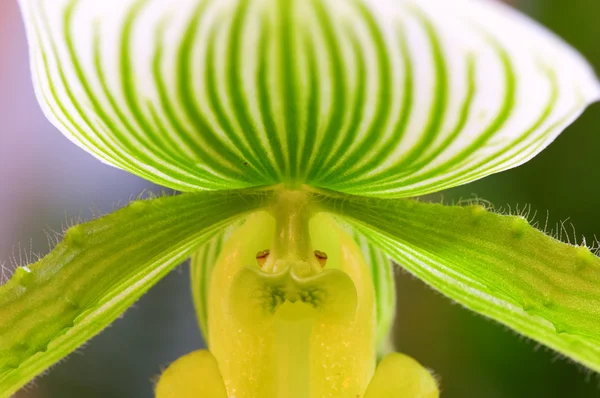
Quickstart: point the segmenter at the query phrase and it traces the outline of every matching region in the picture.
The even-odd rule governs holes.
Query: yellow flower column
[[[363,396],[375,370],[376,350],[375,334],[376,324],[375,301],[371,274],[359,248],[351,237],[344,232],[331,217],[318,211],[303,191],[283,191],[278,196],[270,210],[253,214],[233,234],[223,248],[212,275],[208,307],[209,348],[223,377],[213,377],[210,382],[198,375],[198,379],[218,387],[224,385],[230,398],[354,398]],[[206,353],[196,359],[188,356],[172,364],[176,371],[167,370],[157,389],[158,398],[167,398],[167,388],[176,389],[182,398],[196,383],[187,368],[215,374],[211,355]],[[385,359],[385,374],[374,378],[381,383],[404,365]],[[177,375],[188,373],[190,380],[183,377],[176,381]],[[370,387],[376,394],[382,387]]]
[[[209,348],[217,359],[229,393],[237,398],[270,397],[306,398],[311,397],[354,397],[364,390],[373,373],[375,362],[375,329],[374,294],[369,272],[358,247],[325,215],[317,214],[300,191],[289,191],[281,194],[269,213],[256,213],[234,234],[224,247],[212,277],[209,305]],[[255,257],[266,249],[270,251],[261,268]],[[323,267],[314,251],[328,255]]]

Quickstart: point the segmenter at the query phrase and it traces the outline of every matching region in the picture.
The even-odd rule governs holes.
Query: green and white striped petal
[[[45,112],[65,135],[101,160],[165,186],[185,191],[247,187],[284,182],[292,186],[306,184],[356,194],[404,197],[420,195],[471,181],[522,164],[543,149],[592,101],[598,98],[600,89],[593,72],[579,54],[532,21],[493,1],[471,0],[20,0],[27,24],[36,89]]]

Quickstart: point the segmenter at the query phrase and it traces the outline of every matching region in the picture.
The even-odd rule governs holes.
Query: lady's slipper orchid
[[[192,290],[199,320],[210,349],[183,357],[167,369],[157,386],[158,397],[437,397],[434,378],[414,360],[394,353],[381,360],[394,310],[394,290],[390,258],[455,301],[600,372],[600,261],[588,248],[564,244],[534,229],[522,217],[497,215],[480,206],[445,206],[406,199],[466,183],[520,165],[544,149],[591,102],[600,98],[600,87],[590,67],[573,49],[533,22],[496,2],[478,0],[20,0],[29,38],[32,70],[37,95],[48,118],[72,141],[106,163],[183,193],[177,196],[138,201],[108,216],[68,229],[61,244],[37,263],[18,268],[10,281],[0,288],[0,397],[6,397],[107,326],[164,275],[192,254]]]

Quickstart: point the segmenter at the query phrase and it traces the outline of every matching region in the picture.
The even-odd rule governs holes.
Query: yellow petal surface
[[[156,398],[227,398],[225,387],[215,358],[207,350],[199,350],[191,353],[180,358],[170,365],[167,369],[161,376],[156,388]]]
[[[392,353],[385,357],[382,362],[378,365],[374,376],[369,385],[364,398],[439,398],[439,392],[436,381],[429,371],[415,360],[405,355],[397,353]]]
[[[218,361],[229,395],[236,398],[355,398],[362,395],[373,374],[375,366],[375,307],[373,287],[369,270],[356,243],[329,217],[323,214],[316,214],[310,221],[310,238],[314,249],[327,253],[327,265],[314,279],[274,274],[268,276],[256,263],[256,253],[273,247],[278,236],[275,232],[275,221],[268,213],[257,213],[247,219],[244,225],[228,240],[213,271],[208,315],[209,325],[209,348]],[[298,290],[299,298],[293,302],[288,299]],[[314,296],[313,301],[302,298],[307,292]],[[351,317],[341,316],[348,311]],[[248,266],[255,268],[248,272]]]

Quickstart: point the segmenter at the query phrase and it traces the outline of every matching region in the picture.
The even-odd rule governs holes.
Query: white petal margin
[[[292,185],[307,184],[355,194],[403,197],[420,195],[463,184],[524,163],[545,148],[591,102],[600,97],[600,87],[590,67],[578,53],[536,23],[497,2],[479,0],[20,0],[30,40],[32,68],[37,94],[48,117],[70,139],[105,162],[171,188],[186,191],[245,187],[283,182]]]

